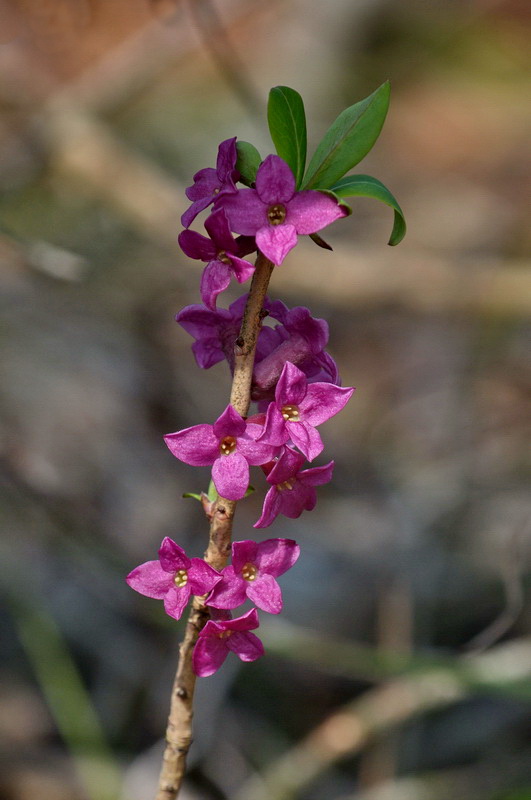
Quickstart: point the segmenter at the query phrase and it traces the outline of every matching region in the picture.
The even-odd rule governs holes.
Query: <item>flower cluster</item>
[[[355,390],[341,387],[337,367],[326,348],[329,335],[327,321],[313,317],[307,307],[288,308],[282,301],[265,299],[263,310],[264,323],[258,334],[250,399],[258,403],[255,415],[245,418],[230,404],[213,423],[200,423],[163,437],[172,455],[190,466],[212,466],[212,481],[219,496],[233,502],[245,497],[249,487],[250,467],[261,467],[269,487],[255,528],[269,527],[280,513],[293,519],[316,506],[316,486],[330,482],[334,463],[303,469],[305,460],[312,462],[325,448],[318,427],[340,411]],[[208,368],[225,359],[233,372],[238,339],[248,295],[244,295],[226,309],[216,307],[219,296],[228,286],[233,275],[240,284],[250,279],[256,268],[244,258],[256,250],[278,267],[297,242],[298,235],[314,234],[347,213],[335,196],[316,190],[297,191],[294,174],[286,162],[276,154],[264,158],[247,188],[238,188],[236,138],[220,143],[216,168],[200,169],[186,193],[192,203],[183,216],[179,243],[185,254],[205,263],[200,285],[201,303],[185,307],[177,316],[178,323],[194,338],[193,351],[199,367]],[[204,560],[189,557],[172,539],[164,538],[157,559],[138,566],[127,577],[128,585],[145,596],[163,600],[166,613],[179,620],[192,595],[200,597],[211,617],[199,634],[193,654],[193,669],[199,677],[214,674],[231,650],[243,661],[253,661],[263,654],[263,644],[252,631],[259,627],[258,609],[276,615],[282,610],[282,594],[276,579],[293,566],[299,556],[299,546],[291,539],[244,540],[233,543],[231,563],[218,572]],[[198,215],[211,207],[204,225],[207,236],[189,228]],[[253,608],[235,619],[231,612],[249,599]]]

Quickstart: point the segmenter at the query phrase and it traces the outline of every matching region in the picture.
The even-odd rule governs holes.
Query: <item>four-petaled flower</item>
[[[255,249],[254,241],[248,246],[248,242],[235,240],[232,236],[227,218],[223,209],[218,209],[211,214],[204,223],[210,239],[192,230],[185,230],[179,235],[178,240],[182,250],[187,255],[192,258],[208,262],[203,272],[200,285],[201,297],[208,309],[215,310],[217,296],[228,287],[233,273],[240,284],[245,281],[255,272],[255,267],[241,257]]]
[[[158,560],[150,561],[140,565],[131,571],[126,578],[128,585],[139,593],[151,598],[164,600],[164,607],[167,614],[176,619],[180,618],[192,594],[199,596],[207,594],[221,578],[221,574],[200,558],[187,558],[184,550],[169,537],[165,537],[158,552],[159,556]]]
[[[272,614],[279,614],[282,608],[282,597],[280,588],[275,578],[283,574],[294,565],[300,555],[300,549],[295,541],[288,539],[270,539],[259,543],[249,540],[232,543],[232,564],[222,569],[222,580],[216,586],[207,601],[210,607],[225,609],[232,609],[242,604],[247,597],[260,608]]]
[[[194,672],[200,677],[206,677],[215,673],[222,665],[231,650],[244,662],[253,662],[264,654],[263,644],[258,637],[249,632],[259,627],[258,611],[254,608],[245,614],[235,619],[224,619],[218,620],[210,619],[200,633],[193,652],[192,660]]]
[[[281,264],[286,255],[297,243],[297,235],[314,233],[347,214],[345,208],[339,205],[335,199],[319,191],[309,190],[297,192],[295,178],[289,166],[278,155],[270,155],[263,161],[256,174],[255,189],[249,188],[240,189],[236,193],[226,194],[217,203],[223,207],[227,213],[232,230],[238,233],[256,236],[256,243],[260,251],[276,265]]]
[[[256,441],[262,430],[261,426],[252,422],[246,422],[236,410],[230,404],[213,425],[201,424],[167,435],[163,438],[172,454],[185,463],[197,466],[213,465],[212,478],[219,494],[229,500],[239,500],[244,496],[249,484],[249,465],[261,465],[271,460],[274,456],[276,448],[268,443],[261,443]]]
[[[275,400],[269,404],[263,430],[257,441],[279,446],[291,440],[310,462],[323,451],[323,444],[316,427],[335,415],[346,405],[354,390],[351,386],[343,388],[329,383],[318,382],[309,384],[305,374],[290,362],[286,362],[275,389]]]
[[[286,446],[277,460],[261,467],[267,473],[267,481],[272,485],[265,497],[261,517],[254,525],[255,528],[264,528],[269,526],[279,514],[294,519],[299,517],[304,510],[313,510],[317,500],[315,486],[327,483],[331,480],[334,464],[333,460],[324,466],[316,467],[300,471],[305,457]],[[218,588],[222,585],[221,581]]]
[[[236,137],[224,141],[219,145],[216,168],[205,168],[200,170],[193,176],[194,184],[186,189],[186,197],[194,202],[181,217],[183,227],[188,228],[197,215],[218,198],[228,194],[238,192],[234,182],[238,179],[239,174],[235,167],[237,158]]]

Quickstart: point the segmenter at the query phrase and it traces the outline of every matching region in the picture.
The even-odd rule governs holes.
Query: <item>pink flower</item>
[[[259,543],[249,540],[232,543],[232,564],[222,569],[222,580],[214,589],[207,602],[209,606],[222,609],[232,609],[242,604],[247,597],[260,608],[272,614],[278,614],[282,609],[282,597],[280,588],[275,578],[283,574],[294,565],[300,554],[300,549],[294,540],[287,539],[270,539]]]
[[[230,651],[234,652],[242,661],[249,662],[254,661],[264,654],[263,644],[257,636],[248,632],[259,627],[258,611],[254,608],[241,617],[234,619],[216,620],[210,619],[200,633],[193,652],[193,670],[200,677],[206,677],[212,675],[221,667]]]
[[[341,388],[333,384],[316,382],[309,385],[304,373],[290,362],[286,361],[275,390],[275,400],[269,404],[263,431],[257,441],[279,446],[291,440],[310,462],[323,451],[323,444],[316,427],[335,415],[346,405],[354,390],[350,387]]]
[[[181,220],[183,227],[188,228],[197,215],[206,208],[216,199],[227,193],[236,192],[235,182],[240,175],[235,168],[237,158],[236,137],[224,141],[219,145],[216,168],[205,168],[199,171],[193,176],[194,184],[186,189],[186,196],[194,202],[182,216]]]
[[[216,203],[227,212],[232,231],[239,233],[256,236],[256,244],[265,256],[277,265],[281,264],[286,255],[297,243],[297,235],[315,233],[336,220],[346,215],[346,210],[337,203],[335,199],[321,192],[309,190],[297,192],[295,178],[289,166],[278,155],[269,155],[259,167],[256,177],[256,189],[241,189],[234,194],[226,195]]]
[[[139,565],[127,575],[126,580],[129,586],[139,593],[151,598],[164,600],[164,607],[167,614],[176,619],[180,618],[192,594],[200,596],[208,593],[221,578],[221,574],[200,558],[189,559],[182,548],[169,537],[165,537],[159,550],[159,559]]]
[[[213,212],[204,223],[210,238],[204,236],[195,231],[185,230],[179,236],[178,241],[184,253],[190,257],[208,262],[203,272],[200,289],[202,299],[208,309],[215,310],[217,296],[229,286],[231,275],[235,276],[239,283],[243,283],[254,273],[255,267],[241,257],[255,249],[254,239],[251,244],[244,237],[240,237],[240,241],[234,239],[231,234],[226,215],[222,208]]]
[[[323,467],[316,467],[300,471],[305,457],[286,446],[280,457],[271,465],[263,465],[263,470],[268,472],[267,479],[271,486],[265,497],[261,517],[254,525],[255,529],[269,526],[279,514],[294,519],[299,517],[304,510],[313,510],[317,500],[315,486],[325,484],[331,480],[334,464],[333,460]]]
[[[213,425],[201,424],[167,435],[163,438],[172,454],[185,463],[197,466],[213,465],[212,478],[219,494],[229,500],[238,500],[244,497],[249,483],[249,465],[260,465],[272,459],[276,450],[275,446],[255,441],[262,430],[261,425],[246,421],[229,405]]]

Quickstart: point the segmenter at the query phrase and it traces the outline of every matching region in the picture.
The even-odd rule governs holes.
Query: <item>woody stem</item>
[[[193,698],[196,678],[192,665],[192,653],[199,634],[210,617],[203,598],[195,597],[193,601],[180,649],[178,665],[171,696],[171,703],[166,733],[166,744],[156,797],[156,800],[175,800],[181,787],[186,767],[186,757],[192,741]],[[262,309],[274,265],[259,252],[238,338],[234,350],[234,371],[229,404],[243,417],[247,416],[251,400],[251,385],[257,341],[262,322]],[[211,513],[211,517],[208,548],[205,553],[205,561],[218,571],[226,565],[231,549],[232,526],[237,502],[218,497]]]

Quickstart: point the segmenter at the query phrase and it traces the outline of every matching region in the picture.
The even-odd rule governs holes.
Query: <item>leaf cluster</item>
[[[342,111],[329,128],[318,145],[306,169],[307,151],[307,132],[305,111],[302,98],[298,92],[286,86],[277,86],[270,90],[268,105],[268,121],[270,134],[278,155],[289,165],[295,177],[297,190],[320,190],[332,195],[352,214],[352,209],[343,201],[347,197],[368,197],[384,202],[394,210],[394,223],[389,243],[396,246],[403,238],[406,231],[405,217],[399,204],[387,187],[375,178],[367,175],[347,175],[367,154],[376,142],[384,123],[389,106],[390,88],[389,83],[385,82],[369,96]],[[240,173],[242,182],[250,187],[253,183],[262,158],[254,146],[246,142],[237,142],[238,156],[237,168]]]

